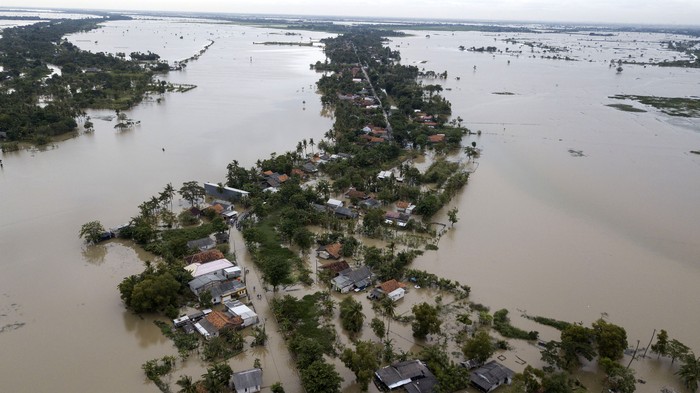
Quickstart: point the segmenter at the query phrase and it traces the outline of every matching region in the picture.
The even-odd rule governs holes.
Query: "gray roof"
[[[498,385],[513,377],[514,372],[496,361],[492,361],[471,372],[470,377],[471,383],[481,390],[487,392],[494,388],[493,387]]]
[[[317,203],[312,203],[311,205],[313,209],[317,211],[318,212],[326,212],[327,209],[326,208],[324,205],[316,204]]]
[[[192,291],[198,291],[199,289],[211,284],[226,280],[224,278],[212,273],[206,274],[193,279],[188,284]]]
[[[377,200],[372,198],[369,198],[365,200],[359,202],[360,205],[365,206],[369,208],[376,207],[380,206],[381,204],[382,203]]]
[[[262,369],[258,368],[248,370],[235,373],[233,373],[230,380],[231,385],[238,391],[248,389],[248,391],[259,391],[251,389],[262,387]]]
[[[347,269],[339,274],[347,277],[352,280],[355,286],[359,287],[363,287],[369,285],[371,277],[371,272],[367,266],[362,266],[356,269]]]
[[[335,214],[342,217],[353,218],[357,218],[358,214],[350,209],[345,207],[339,207],[335,209]]]
[[[419,384],[411,383],[412,381],[436,379],[424,363],[419,360],[408,360],[410,361],[399,362],[383,368],[375,372],[376,377],[389,389],[393,389],[402,386],[406,387],[410,392],[427,392],[432,391],[432,387],[438,382],[429,383],[427,380]],[[412,390],[409,389],[409,385],[414,385]]]
[[[204,318],[197,322],[197,323],[211,335],[215,335],[218,333],[218,329],[210,322],[205,318]]]
[[[215,241],[208,237],[199,239],[195,240],[189,241],[187,243],[187,247],[190,248],[199,248],[204,247],[211,246],[215,245]]]
[[[245,285],[237,281],[228,281],[222,283],[218,286],[213,287],[210,291],[211,295],[215,298],[220,296],[224,296],[237,291],[243,287],[245,287]]]
[[[305,163],[302,167],[302,169],[306,172],[308,172],[313,173],[318,171],[318,170],[314,164],[310,163]]]

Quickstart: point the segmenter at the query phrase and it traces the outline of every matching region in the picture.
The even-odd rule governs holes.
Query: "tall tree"
[[[193,381],[191,377],[187,375],[181,375],[181,376],[176,382],[176,383],[180,388],[177,393],[196,393],[197,391],[196,385]]]
[[[206,374],[202,374],[203,383],[206,388],[208,393],[220,393],[226,391],[230,378],[233,372],[230,366],[225,363],[219,363],[208,368]]]
[[[306,393],[340,393],[340,386],[343,379],[338,373],[333,365],[327,363],[321,358],[320,360],[316,360],[307,367],[302,369],[300,373],[301,375],[302,384]]]
[[[204,197],[205,193],[204,188],[196,181],[187,181],[189,182],[184,182],[182,186],[179,191],[180,195],[192,205],[193,207],[196,201]]]
[[[698,385],[700,382],[700,357],[697,357],[691,352],[682,357],[683,364],[680,368],[676,373],[681,379],[686,387],[692,392],[696,392],[698,389]]]
[[[429,334],[435,334],[439,333],[442,322],[439,317],[439,313],[437,307],[429,305],[430,304],[424,302],[413,306],[412,310],[415,318],[412,324],[413,336],[419,338],[424,339]]]
[[[606,357],[612,360],[617,360],[622,358],[628,345],[626,332],[624,328],[607,322],[602,319],[600,319],[592,324],[593,329],[599,354],[602,357]]]
[[[105,232],[105,229],[99,221],[95,220],[86,223],[81,226],[79,233],[79,237],[85,239],[89,243],[95,244],[99,242],[103,233]]]
[[[356,376],[356,380],[360,385],[362,391],[367,391],[369,383],[373,377],[375,370],[379,369],[382,349],[380,344],[375,343],[371,341],[358,341],[355,345],[355,350],[348,348],[344,350],[340,357],[343,362]]]
[[[489,334],[483,330],[479,330],[472,338],[468,340],[462,348],[463,353],[467,359],[475,359],[480,363],[484,363],[493,354],[495,349],[492,344]]]
[[[340,310],[340,316],[342,327],[352,333],[358,333],[362,328],[365,316],[362,310],[362,304],[351,297],[346,297],[341,301],[339,306]]]
[[[668,349],[669,343],[668,341],[669,337],[667,331],[661,329],[657,336],[657,342],[651,346],[651,350],[658,354],[657,358],[661,356],[668,356]]]

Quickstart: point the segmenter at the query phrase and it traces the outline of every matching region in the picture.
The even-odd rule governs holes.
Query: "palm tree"
[[[181,389],[177,392],[180,393],[195,393],[197,392],[197,388],[191,377],[187,375],[182,375],[176,382],[176,383]]]
[[[309,144],[311,147],[312,151],[312,155],[314,155],[314,149],[315,143],[313,139],[314,138],[310,138],[309,140]]]
[[[700,381],[700,357],[695,357],[694,353],[691,352],[683,357],[682,359],[684,363],[676,373],[684,383],[687,388],[692,392],[696,392]]]
[[[390,331],[390,325],[391,321],[395,316],[395,309],[396,305],[392,299],[387,296],[381,301],[380,305],[385,314],[387,321],[387,328],[385,337],[388,343]]]
[[[159,198],[161,202],[165,204],[167,206],[169,203],[170,207],[170,211],[172,211],[172,202],[174,198],[175,194],[175,190],[170,182],[165,187],[163,191],[159,194]]]

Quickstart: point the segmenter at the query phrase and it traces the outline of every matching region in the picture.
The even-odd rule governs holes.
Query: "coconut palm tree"
[[[688,389],[692,392],[696,392],[698,389],[698,385],[700,381],[700,357],[695,357],[694,353],[691,352],[682,358],[683,363],[684,363],[676,373],[680,378]]]
[[[186,375],[182,375],[176,382],[176,384],[182,389],[178,390],[178,393],[196,393],[197,391],[197,387],[190,376]]]
[[[389,341],[390,327],[391,320],[395,317],[395,309],[396,305],[394,301],[387,296],[381,301],[380,305],[387,319],[386,339],[387,343]]]
[[[309,144],[311,147],[312,151],[312,155],[314,155],[314,149],[315,143],[313,139],[314,138],[310,138],[309,140]]]

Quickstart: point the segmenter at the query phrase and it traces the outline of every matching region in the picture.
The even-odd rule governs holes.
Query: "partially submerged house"
[[[341,219],[354,219],[358,217],[359,215],[358,213],[346,207],[339,207],[334,210],[334,212],[335,216]]]
[[[423,362],[419,360],[409,360],[403,362],[395,363],[376,371],[374,381],[376,386],[383,391],[390,391],[404,389],[410,393],[428,393],[433,391],[437,384],[437,379]]]
[[[337,291],[342,293],[346,293],[352,290],[361,290],[371,285],[372,281],[372,277],[370,269],[366,266],[362,266],[356,269],[349,268],[340,272],[338,276],[335,277],[331,280],[332,288]]]
[[[252,393],[261,391],[262,381],[262,369],[258,368],[247,370],[235,373],[232,374],[229,383],[231,389],[237,393]]]
[[[338,275],[342,271],[349,269],[349,265],[346,261],[342,260],[341,261],[337,261],[326,264],[318,267],[321,269],[331,271],[334,273],[334,277]]]
[[[400,227],[406,227],[411,219],[410,215],[403,213],[390,211],[385,214],[385,223],[390,225],[394,224]]]
[[[324,259],[339,259],[341,256],[342,245],[339,243],[330,243],[332,244],[323,245],[319,247],[316,251],[317,253],[317,257]]]
[[[192,263],[184,267],[185,270],[189,271],[194,278],[207,274],[214,274],[223,278],[233,278],[226,276],[226,269],[234,267],[233,263],[224,258],[205,263]]]
[[[186,243],[188,249],[195,250],[204,251],[212,249],[216,246],[216,242],[209,237],[199,239],[190,241]]]
[[[221,281],[209,289],[212,299],[212,304],[218,304],[235,299],[243,297],[247,295],[247,289],[245,284],[237,280]]]
[[[380,299],[386,297],[390,298],[394,302],[399,300],[404,297],[406,292],[405,285],[401,283],[394,279],[387,281],[382,283],[375,288],[368,296],[368,298],[373,299]]]
[[[242,319],[242,323],[241,327],[246,327],[258,323],[259,319],[257,314],[250,308],[239,301],[228,301],[224,303],[224,304],[231,315],[239,317]]]
[[[336,199],[330,198],[326,203],[326,207],[330,209],[334,210],[338,208],[343,207],[344,204],[343,201],[338,200]]]
[[[221,259],[225,259],[224,255],[221,251],[214,249],[208,250],[191,255],[184,258],[186,265],[197,263],[201,264]]]
[[[242,320],[238,317],[234,317],[225,312],[217,311],[213,311],[195,324],[196,330],[206,338],[204,339],[209,339],[213,337],[217,337],[222,330],[227,329],[238,329],[242,324]]]
[[[220,198],[225,200],[232,201],[240,200],[241,198],[247,196],[250,192],[242,190],[213,183],[204,183],[205,194],[216,198]]]
[[[490,392],[502,385],[506,384],[510,384],[515,373],[510,369],[495,361],[491,361],[476,369],[470,373],[470,380],[471,384],[481,391],[484,392]]]

